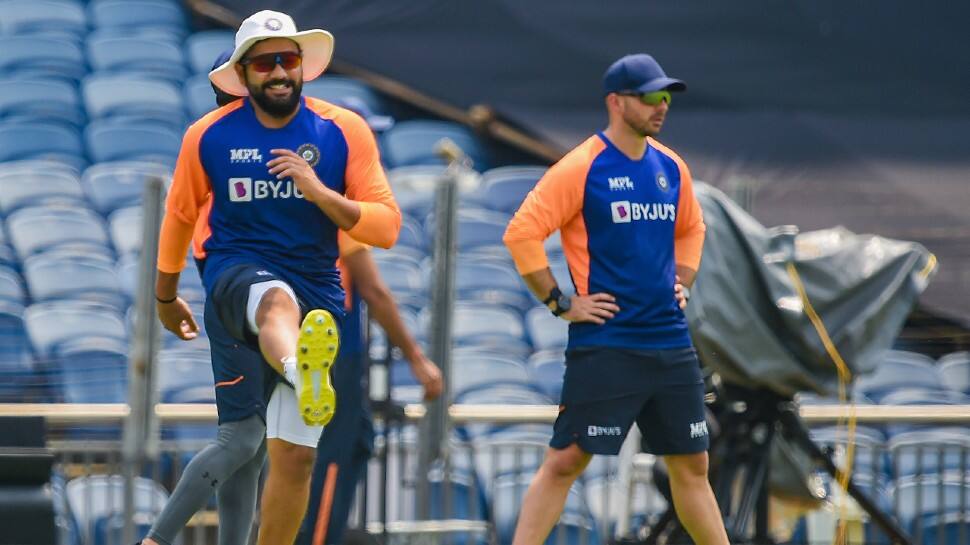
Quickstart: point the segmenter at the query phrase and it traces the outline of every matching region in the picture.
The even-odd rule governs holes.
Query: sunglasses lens
[[[258,72],[265,73],[272,72],[278,64],[282,66],[284,70],[291,70],[300,66],[302,59],[298,53],[286,52],[284,53],[271,53],[252,57],[249,62],[253,69]]]
[[[671,96],[669,91],[658,91],[651,93],[646,93],[641,96],[641,101],[646,104],[654,106],[658,105],[662,102],[665,102],[669,105],[671,101]]]
[[[286,70],[291,70],[296,68],[300,66],[302,61],[301,56],[295,53],[285,53],[280,55],[280,63],[282,67]]]

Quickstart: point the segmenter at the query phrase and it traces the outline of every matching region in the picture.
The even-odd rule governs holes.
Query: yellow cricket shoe
[[[316,309],[308,313],[302,323],[297,345],[297,371],[300,376],[299,387],[296,393],[300,412],[305,423],[311,426],[324,426],[333,418],[336,407],[336,394],[331,382],[330,371],[339,351],[339,335],[335,319],[329,311]]]

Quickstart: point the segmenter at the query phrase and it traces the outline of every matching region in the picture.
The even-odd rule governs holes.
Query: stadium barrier
[[[437,535],[445,543],[500,543],[509,541],[523,493],[545,450],[540,431],[554,420],[558,410],[556,406],[451,405],[449,415],[457,431],[451,435],[443,464],[431,468],[424,478],[419,470],[419,422],[426,412],[421,404],[405,406],[406,425],[378,434],[375,451],[351,517],[351,527],[365,527],[373,533],[388,532],[389,542],[415,542],[416,537]],[[63,499],[73,513],[60,523],[64,531],[75,531],[84,543],[121,543],[123,490],[121,425],[130,410],[126,404],[15,404],[0,404],[0,416],[43,416],[50,429],[48,444],[56,456],[56,472]],[[914,543],[969,543],[967,536],[970,445],[924,443],[912,446],[905,460],[886,443],[857,454],[855,476],[863,483],[879,484],[886,459],[893,475],[909,474],[890,485],[907,493],[895,493],[885,506],[914,536]],[[614,535],[629,535],[656,518],[667,504],[650,482],[653,458],[625,448],[620,457],[598,457],[573,491],[555,535],[556,544],[604,543]],[[185,465],[214,435],[215,406],[203,404],[158,404],[155,411],[161,425],[158,459],[144,463],[136,489],[134,526],[145,530],[162,506]],[[859,424],[963,426],[970,424],[970,406],[858,406],[854,408]],[[214,542],[218,520],[213,500],[204,511],[194,517],[182,537],[183,545]],[[847,415],[849,406],[802,406],[799,412],[808,425],[828,425]],[[418,520],[418,482],[429,483],[429,521]],[[533,433],[502,435],[500,426],[538,424]],[[858,519],[860,539],[878,539],[862,518]],[[956,511],[950,485],[955,485],[959,495]],[[812,527],[817,534],[827,528],[816,520]],[[946,479],[936,470],[946,468]],[[382,461],[386,455],[386,477]]]

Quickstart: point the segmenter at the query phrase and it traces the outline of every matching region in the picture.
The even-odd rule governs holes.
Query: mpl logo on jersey
[[[633,190],[634,186],[633,182],[629,176],[622,176],[620,177],[609,177],[608,182],[609,190],[612,191]]]
[[[676,213],[676,205],[669,203],[639,203],[627,201],[614,201],[610,203],[611,209],[612,219],[614,223],[629,223],[633,221],[675,221]]]
[[[259,149],[252,149],[243,148],[239,149],[230,149],[230,162],[235,164],[244,163],[261,163],[263,160],[262,155]]]
[[[302,192],[296,187],[291,179],[281,180],[253,180],[249,178],[229,178],[229,198],[231,202],[249,202],[254,200],[271,199],[304,198]]]

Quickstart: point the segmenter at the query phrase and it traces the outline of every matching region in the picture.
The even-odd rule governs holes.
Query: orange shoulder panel
[[[651,138],[649,144],[676,162],[680,172],[680,190],[677,216],[675,222],[675,261],[677,265],[685,266],[697,271],[700,265],[706,228],[704,223],[702,210],[694,193],[691,174],[684,160],[674,152],[659,142]]]
[[[548,267],[548,259],[542,243],[555,230],[560,229],[564,252],[579,293],[584,294],[588,288],[589,264],[588,238],[582,212],[586,181],[591,164],[605,148],[605,143],[596,136],[592,136],[570,152],[549,169],[527,196],[509,224],[503,239],[513,258],[520,274],[525,275]]]
[[[208,177],[203,168],[199,149],[201,140],[206,131],[216,122],[243,105],[243,100],[234,102],[210,112],[191,125],[184,134],[171,185],[166,201],[166,207],[160,234],[158,262],[159,271],[170,273],[180,272],[184,268],[187,250],[194,232],[208,236],[208,225],[198,227],[196,223],[200,216],[200,211],[207,208],[211,191]],[[195,245],[196,255],[201,257],[201,246],[204,240],[197,240]]]
[[[360,219],[348,232],[351,237],[365,244],[386,248],[392,247],[400,231],[401,215],[382,166],[376,141],[370,128],[360,116],[351,111],[312,97],[306,97],[306,103],[309,108],[323,118],[330,120],[341,130],[348,146],[348,155],[345,176],[345,197],[357,202],[360,207]]]

